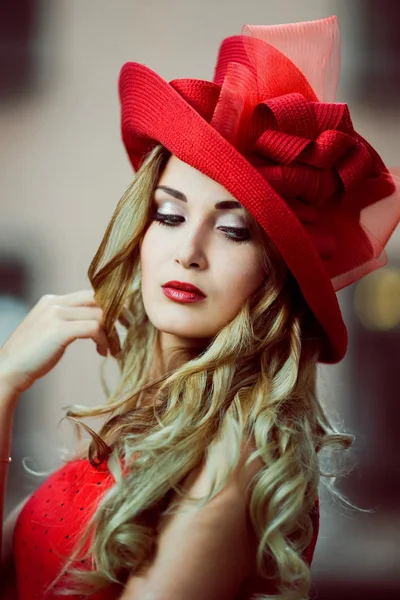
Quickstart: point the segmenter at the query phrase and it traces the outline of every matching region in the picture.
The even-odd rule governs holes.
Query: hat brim
[[[344,357],[347,347],[347,333],[333,285],[315,246],[302,225],[283,199],[251,164],[216,130],[166,81],[145,65],[129,62],[123,66],[120,74],[119,87],[122,113],[121,122],[123,141],[134,169],[139,167],[144,156],[156,143],[160,143],[181,160],[192,166],[223,186],[251,213],[273,241],[299,285],[301,292],[321,327],[322,348],[319,362],[328,363],[337,363]],[[253,198],[265,198],[262,208]]]

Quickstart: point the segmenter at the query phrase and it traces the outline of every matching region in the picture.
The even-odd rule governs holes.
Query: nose
[[[207,260],[204,247],[205,240],[204,239],[204,232],[198,231],[189,235],[185,235],[180,241],[176,250],[175,261],[183,267],[186,268],[193,268],[203,270],[207,265]]]

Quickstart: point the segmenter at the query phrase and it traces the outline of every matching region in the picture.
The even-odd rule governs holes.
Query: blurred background
[[[120,0],[116,3],[105,0],[4,0],[0,6],[0,346],[44,293],[62,294],[90,287],[85,274],[117,202],[133,176],[120,139],[117,82],[120,66],[130,60],[144,63],[168,80],[181,77],[212,78],[217,49],[223,37],[239,33],[243,24],[269,24],[318,19],[337,14],[342,32],[342,68],[338,99],[349,104],[355,128],[372,143],[388,166],[400,166],[400,38],[398,34],[400,3],[396,0],[299,0],[204,0],[197,2],[186,0]],[[400,461],[398,423],[400,336],[400,228],[388,244],[389,265],[338,295],[351,336],[348,354],[338,366],[320,366],[319,395],[343,430],[356,434],[356,469],[338,486],[356,505],[373,511],[368,513],[347,510],[333,502],[321,489],[321,530],[313,565],[314,593],[319,600],[356,598],[383,600],[400,597]],[[6,512],[43,480],[24,471],[23,462],[34,471],[55,469],[74,446],[74,432],[68,424],[59,425],[63,406],[75,402],[92,405],[105,401],[99,375],[100,361],[92,341],[79,341],[70,347],[58,366],[21,398],[16,414]]]

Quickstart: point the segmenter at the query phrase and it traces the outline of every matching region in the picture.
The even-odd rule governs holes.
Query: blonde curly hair
[[[211,470],[214,481],[209,495],[200,501],[203,506],[224,487],[238,462],[243,442],[251,439],[254,446],[246,464],[261,460],[262,466],[247,489],[247,506],[258,542],[257,563],[259,575],[274,582],[279,594],[260,598],[301,600],[308,597],[311,584],[310,567],[301,555],[311,541],[313,530],[310,514],[315,505],[321,474],[333,478],[333,473],[322,473],[318,454],[323,447],[350,448],[354,436],[340,433],[330,421],[317,397],[316,384],[321,334],[318,324],[304,301],[297,284],[269,239],[249,214],[250,219],[263,247],[264,281],[252,297],[247,300],[235,318],[218,332],[205,349],[190,350],[169,362],[164,376],[151,380],[150,370],[158,334],[145,312],[141,294],[139,247],[151,216],[152,194],[170,153],[159,144],[149,154],[116,209],[88,272],[98,303],[104,311],[104,326],[120,371],[119,384],[111,394],[106,386],[107,402],[92,409],[75,405],[69,407],[66,416],[89,431],[92,438],[86,454],[93,464],[106,458],[115,482],[100,501],[76,549],[53,584],[67,573],[69,582],[60,593],[89,595],[113,583],[123,585],[128,575],[137,572],[152,559],[155,546],[157,516],[166,509],[168,496],[173,489],[184,496],[180,483],[189,472],[205,460]],[[79,571],[73,564],[84,544],[90,540],[86,556],[92,559],[92,571]],[[226,462],[223,472],[217,469],[214,453],[217,442],[225,448]],[[106,418],[98,434],[81,420],[88,417]],[[123,344],[115,326],[118,321],[126,329]],[[126,473],[122,471],[121,461],[130,466]],[[330,483],[333,493],[344,498]]]

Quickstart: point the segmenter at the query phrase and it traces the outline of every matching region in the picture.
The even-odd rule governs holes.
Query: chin
[[[164,333],[181,338],[194,339],[203,339],[212,338],[218,332],[218,328],[210,326],[209,322],[205,328],[204,318],[198,315],[192,319],[190,315],[174,314],[168,314],[168,312],[164,307],[162,310],[152,311],[147,312],[150,321],[157,330]]]
[[[163,333],[171,335],[176,337],[188,339],[202,339],[206,340],[213,337],[217,333],[210,329],[205,330],[204,326],[193,326],[180,324],[179,327],[176,323],[174,324],[167,324],[161,320],[157,320],[157,322],[153,322],[153,324],[157,330]]]
[[[191,304],[179,304],[166,299],[163,297],[161,301],[146,302],[146,298],[143,297],[144,305],[148,318],[156,329],[161,332],[181,338],[192,339],[211,339],[223,328],[226,323],[219,318],[212,322],[210,318],[210,307],[198,306]],[[223,316],[219,313],[219,317]]]

